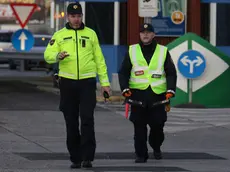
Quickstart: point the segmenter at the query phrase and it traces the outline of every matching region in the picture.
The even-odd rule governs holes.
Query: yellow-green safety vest
[[[65,26],[64,28],[54,33],[53,37],[51,39],[50,43],[48,44],[44,53],[44,58],[47,63],[51,64],[59,62],[59,76],[66,78],[72,79],[76,80],[89,78],[94,77],[98,74],[101,86],[108,86],[110,85],[107,72],[107,67],[105,61],[96,33],[91,29],[85,26],[84,29],[80,30],[67,29]],[[65,51],[70,55],[63,60],[59,61],[57,58],[58,53]]]
[[[157,44],[156,47],[155,51],[153,55],[149,64],[146,61],[142,53],[141,48],[139,44],[129,45],[129,55],[131,60],[132,66],[131,74],[129,82],[129,87],[133,89],[146,90],[150,85],[154,93],[158,94],[165,93],[167,88],[166,85],[166,78],[164,70],[164,64],[167,54],[167,48],[164,46]]]

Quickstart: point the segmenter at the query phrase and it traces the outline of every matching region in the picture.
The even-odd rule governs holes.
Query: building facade
[[[229,16],[230,12],[230,0],[158,0],[158,14],[162,15],[155,18],[151,18],[147,21],[152,23],[158,32],[156,34],[156,40],[161,44],[166,45],[186,33],[192,32],[205,39],[214,45],[218,47],[225,53],[230,56],[230,32],[228,32],[230,24]],[[139,25],[146,21],[147,18],[139,17],[138,11],[139,5],[138,7],[139,0],[80,0],[84,11],[83,20],[85,24],[93,29],[97,32],[108,66],[111,79],[113,73],[117,73],[125,52],[128,45],[139,42]],[[65,1],[67,0],[0,0],[0,25],[18,25],[15,21],[15,19],[9,6],[10,2],[29,3],[36,3],[38,8],[31,18],[28,24],[28,28],[34,33],[51,34],[65,26],[67,21],[66,12],[66,8],[69,3],[77,0]],[[183,23],[170,23],[170,16],[173,12],[179,10],[184,14]]]

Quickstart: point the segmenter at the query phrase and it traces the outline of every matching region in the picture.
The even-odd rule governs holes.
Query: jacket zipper
[[[79,79],[79,63],[78,50],[78,41],[77,30],[75,30],[76,36],[76,48],[77,62],[77,79]]]

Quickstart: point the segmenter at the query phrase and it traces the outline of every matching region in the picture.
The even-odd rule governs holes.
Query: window
[[[230,22],[229,18],[230,14],[230,4],[219,3],[218,5],[217,3],[217,34],[216,41],[217,39],[216,45],[219,46],[230,46],[230,34],[229,30],[230,26]]]
[[[202,21],[201,26],[201,36],[202,38],[208,40],[206,41],[210,41],[210,4],[208,3],[201,3],[201,23]]]
[[[85,16],[86,26],[90,27],[91,28],[97,33],[100,44],[113,44],[114,38],[114,3],[112,2],[86,2],[86,12]]]

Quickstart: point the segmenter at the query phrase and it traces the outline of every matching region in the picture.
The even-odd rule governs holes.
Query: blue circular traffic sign
[[[32,34],[29,30],[23,29],[19,29],[21,30],[17,30],[12,36],[12,43],[14,47],[17,51],[30,51],[31,47],[32,48],[34,44],[34,38]]]
[[[177,65],[180,72],[183,76],[187,78],[192,79],[196,78],[202,75],[206,67],[206,61],[204,57],[200,52],[194,50],[190,50],[185,52],[179,57]]]

